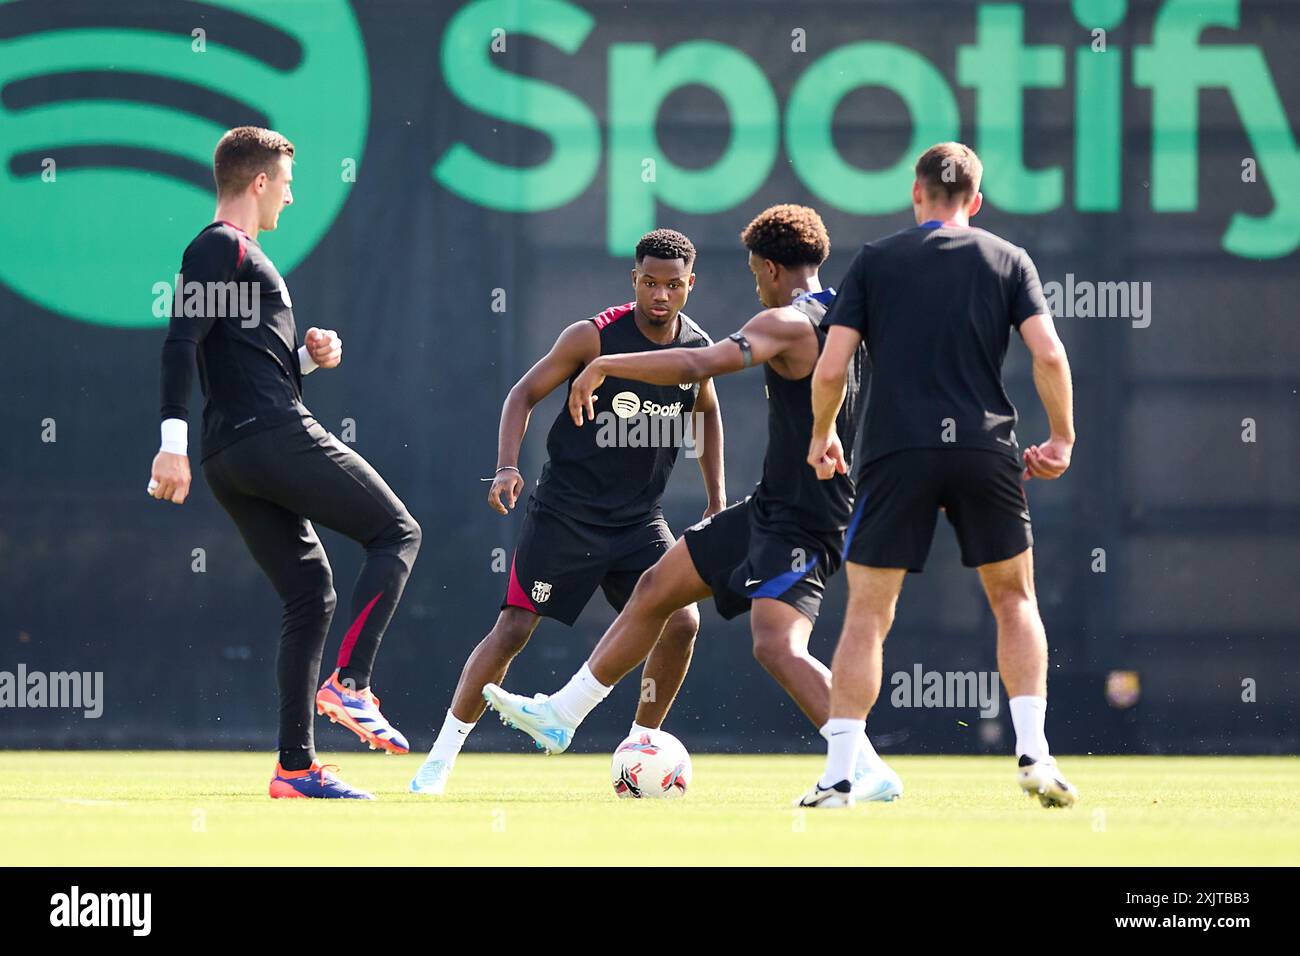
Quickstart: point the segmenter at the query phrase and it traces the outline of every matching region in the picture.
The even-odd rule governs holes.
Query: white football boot
[[[821,808],[825,809],[850,808],[854,806],[855,800],[852,784],[845,779],[829,788],[823,788],[819,781],[800,798],[795,801],[795,806],[801,808]]]
[[[431,754],[424,762],[410,783],[410,792],[424,795],[439,796],[443,795],[454,764],[453,760],[439,759],[434,759]]]
[[[860,749],[856,757],[852,781],[852,796],[856,802],[891,802],[900,798],[903,793],[903,786],[898,775],[882,761],[874,764],[868,758],[865,750]]]
[[[1019,761],[1018,778],[1020,787],[1027,795],[1037,796],[1043,807],[1072,807],[1078,799],[1078,790],[1064,778],[1054,759],[1050,757],[1037,761],[1024,754]]]
[[[572,741],[576,726],[570,725],[556,715],[547,695],[539,694],[532,698],[510,693],[494,683],[487,683],[483,689],[483,697],[491,708],[497,711],[503,724],[526,733],[533,739],[536,747],[549,755],[563,753]]]

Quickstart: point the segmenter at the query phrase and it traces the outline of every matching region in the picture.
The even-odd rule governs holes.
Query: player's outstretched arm
[[[1050,435],[1046,442],[1026,448],[1024,454],[1025,466],[1023,478],[1056,479],[1069,468],[1075,439],[1072,400],[1072,382],[1070,368],[1065,349],[1057,334],[1050,314],[1040,313],[1024,320],[1020,326],[1021,335],[1031,353],[1034,383],[1049,418]]]
[[[559,336],[549,352],[532,367],[511,389],[503,405],[499,427],[497,468],[488,496],[488,505],[504,516],[515,505],[526,483],[518,469],[519,452],[533,408],[556,388],[599,355],[600,348],[599,333],[592,323],[584,320],[568,326]]]
[[[841,325],[834,325],[828,329],[826,341],[822,353],[814,370],[812,382],[812,401],[814,421],[807,463],[816,470],[819,478],[827,480],[837,473],[844,474],[848,471],[844,451],[836,429],[836,421],[844,400],[849,365],[861,341],[861,335],[854,329]]]
[[[695,435],[696,447],[707,496],[707,505],[703,517],[708,518],[726,508],[726,495],[724,471],[724,446],[723,427],[719,403],[712,378],[703,381],[693,411],[700,429]]]
[[[595,414],[593,394],[609,375],[659,385],[685,384],[739,371],[751,365],[762,364],[779,355],[801,336],[808,327],[807,319],[788,309],[768,309],[757,314],[737,333],[725,340],[703,348],[675,348],[652,352],[641,352],[599,356],[576,378],[570,389],[568,407],[575,424],[582,425],[585,417],[594,421]],[[749,348],[747,357],[745,347],[735,339],[740,336]]]

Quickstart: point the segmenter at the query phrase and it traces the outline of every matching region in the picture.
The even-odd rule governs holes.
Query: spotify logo
[[[283,214],[278,231],[258,237],[283,274],[296,267],[320,241],[344,204],[352,184],[343,172],[360,164],[369,117],[369,72],[362,37],[346,0],[270,5],[251,0],[208,0],[204,3],[57,5],[29,0],[0,0],[0,202],[6,236],[0,263],[0,283],[44,309],[84,321],[116,327],[150,327],[167,323],[154,314],[154,283],[172,281],[186,243],[210,220],[216,205],[210,158],[220,136],[232,126],[253,125],[276,129],[295,143],[295,205]]]
[[[624,391],[615,395],[611,403],[614,412],[621,418],[630,418],[640,410],[641,400],[636,394],[630,391]]]

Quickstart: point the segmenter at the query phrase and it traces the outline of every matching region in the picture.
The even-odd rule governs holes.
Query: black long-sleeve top
[[[193,372],[196,363],[203,395],[202,458],[208,457],[241,437],[309,413],[302,403],[302,375],[297,354],[297,335],[291,301],[283,279],[256,241],[230,223],[214,222],[201,231],[186,249],[161,360],[161,418],[187,420]]]

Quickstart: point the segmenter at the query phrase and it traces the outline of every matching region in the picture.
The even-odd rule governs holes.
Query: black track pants
[[[221,450],[203,462],[203,471],[216,499],[234,520],[250,552],[274,586],[284,605],[277,669],[280,703],[279,734],[281,752],[302,749],[313,753],[314,700],[325,641],[336,603],[331,566],[313,526],[313,521],[359,542],[367,553],[352,595],[350,624],[337,661],[361,687],[367,686],[379,644],[399,601],[420,545],[421,528],[379,474],[365,461],[309,416],[253,434]]]

